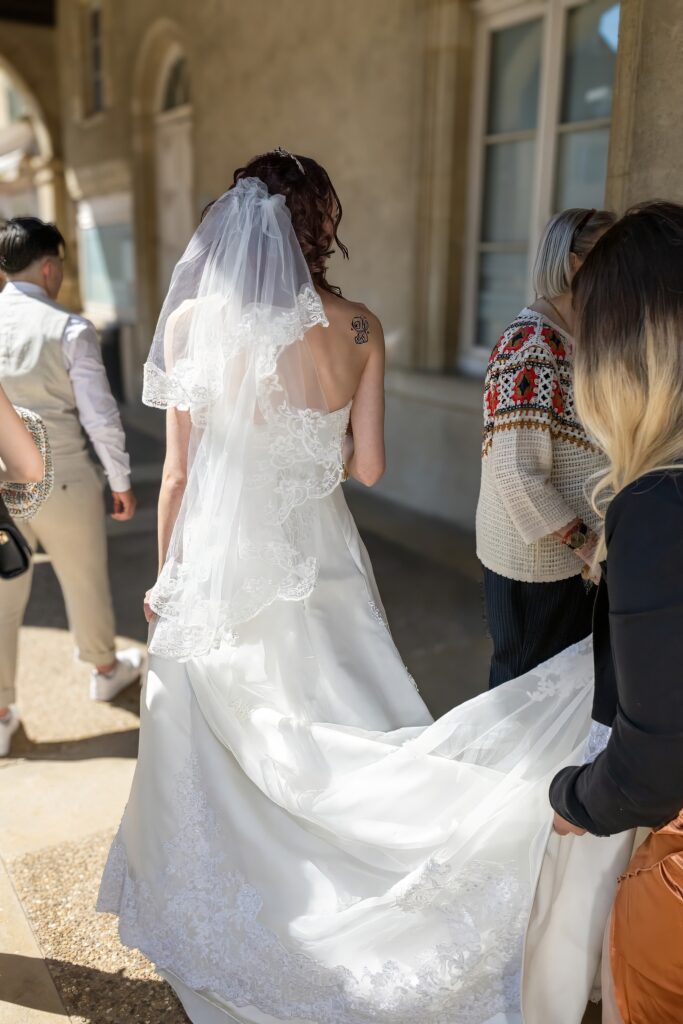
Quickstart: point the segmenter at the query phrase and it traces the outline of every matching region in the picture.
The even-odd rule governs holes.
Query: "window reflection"
[[[609,129],[605,127],[600,129],[567,133],[560,136],[559,143],[555,207],[557,211],[575,207],[592,207],[599,208],[604,204],[609,138]]]
[[[133,236],[130,224],[107,224],[94,226],[79,231],[79,245],[81,253],[82,286],[84,302],[88,308],[98,307],[124,321],[133,320],[135,313],[135,289]]]
[[[527,279],[527,255],[525,251],[517,253],[490,252],[482,254],[480,261],[479,283],[479,298],[477,324],[477,336],[479,343],[490,350],[518,311],[523,307],[526,301]]]
[[[491,47],[488,116],[488,134],[534,130],[537,123],[542,21],[538,19],[492,33]]]
[[[512,304],[524,299],[538,115],[541,53],[543,21],[538,18],[492,32],[489,70],[486,147],[484,157],[484,185],[478,257],[479,290],[478,295],[477,344],[490,348],[497,335],[491,334],[504,326]]]
[[[561,122],[579,122],[607,117],[611,115],[620,5],[610,0],[595,0],[572,10],[568,13],[562,113]]]
[[[559,211],[568,207],[587,206],[601,207],[604,203],[609,137],[609,120],[611,116],[619,25],[620,5],[612,0],[593,0],[582,6],[568,12],[561,120],[559,131],[554,199],[554,210]]]

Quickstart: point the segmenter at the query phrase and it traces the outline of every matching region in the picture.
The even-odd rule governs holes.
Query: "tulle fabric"
[[[522,948],[552,820],[547,794],[550,779],[561,766],[581,761],[590,727],[593,676],[590,643],[582,644],[528,675],[480,696],[433,723],[396,650],[385,622],[367,557],[339,488],[320,503],[321,517],[312,539],[319,554],[320,572],[315,590],[301,602],[275,602],[239,629],[238,643],[181,663],[153,657],[143,702],[140,758],[128,806],[104,876],[99,908],[119,913],[122,941],[141,949],[183,994],[194,1024],[224,1021],[309,1021],[320,1024],[521,1024]],[[600,936],[622,858],[618,841],[585,839],[594,848],[565,900],[574,922],[556,929],[550,966],[536,977],[534,1004],[559,1011],[554,1017],[526,1012],[526,1024],[579,1024],[599,961]],[[571,975],[571,1007],[563,1017],[555,1004],[558,977]],[[594,922],[600,932],[592,948],[587,936]],[[586,930],[584,948],[574,940]]]
[[[307,541],[308,526],[316,516],[315,502],[336,487],[341,475],[341,440],[348,421],[348,408],[329,413],[305,335],[311,326],[327,322],[293,229],[284,197],[270,194],[259,179],[244,179],[215,203],[176,267],[145,368],[143,401],[152,406],[187,411],[192,421],[187,485],[164,567],[149,600],[158,617],[150,645],[150,651],[182,659],[207,652],[234,638],[234,628],[277,599],[300,600],[312,591],[317,577],[317,558]]]
[[[590,643],[581,644],[519,679],[480,696],[433,722],[391,638],[369,561],[340,489],[341,449],[350,409],[326,410],[304,333],[325,320],[281,198],[269,196],[260,182],[246,180],[215,204],[175,273],[146,372],[146,401],[187,411],[193,422],[188,487],[166,562],[150,602],[158,614],[141,716],[140,754],[130,798],[103,877],[98,908],[118,913],[122,941],[143,951],[176,987],[194,1024],[239,1020],[251,1024],[521,1024],[524,940],[552,823],[547,786],[560,767],[582,760],[590,727],[593,681]],[[548,970],[534,970],[535,987],[525,1024],[579,1024],[599,958],[582,915],[602,932],[622,852],[618,842],[598,840],[591,862],[601,870],[560,868],[549,889],[563,893],[572,927],[557,928]],[[532,936],[532,963],[549,925],[543,914]],[[558,976],[571,973],[571,998],[558,1005]]]

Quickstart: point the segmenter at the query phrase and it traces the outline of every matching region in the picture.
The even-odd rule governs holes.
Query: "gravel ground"
[[[116,918],[108,914],[97,914],[94,909],[100,878],[112,836],[107,833],[93,836],[85,842],[63,844],[15,860],[9,866],[14,883],[45,956],[46,962],[72,1024],[187,1024],[188,1019],[170,987],[156,976],[153,966],[139,953],[121,946],[118,938]]]

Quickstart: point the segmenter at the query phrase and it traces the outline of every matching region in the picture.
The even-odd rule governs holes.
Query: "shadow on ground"
[[[87,760],[98,758],[137,758],[139,732],[138,728],[85,737],[81,739],[49,742],[32,741],[21,725],[12,742],[12,758],[19,757],[33,761],[50,761],[59,760],[64,761]]]
[[[149,980],[127,977],[123,970],[109,972],[66,961],[47,958],[45,962],[51,974],[59,984],[60,994],[66,1005],[65,1021],[68,1013],[77,1015],[79,1020],[100,1024],[104,1022],[139,1024],[150,1020],[150,1014],[167,1024],[185,1024],[189,1020],[170,987],[162,980]],[[0,953],[0,999],[31,1010],[50,1011],[53,1005],[46,1005],[39,992],[26,988],[19,994],[3,993],[3,978],[28,976],[35,965],[31,963],[31,958],[15,954]],[[98,992],[98,1002],[89,1009],[82,998],[71,998],[77,993],[84,994]]]

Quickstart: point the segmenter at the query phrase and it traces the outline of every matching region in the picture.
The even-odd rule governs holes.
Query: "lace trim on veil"
[[[300,337],[315,324],[327,324],[319,296],[311,286],[307,285],[300,290],[294,309],[274,314],[258,308],[246,310],[239,323],[230,327],[230,351],[231,357],[246,349],[258,348],[262,360],[261,374],[265,382],[276,375],[276,361],[278,353]],[[211,373],[205,362],[189,358],[177,359],[171,370],[164,370],[149,359],[144,366],[142,402],[148,406],[161,409],[174,408],[193,411],[193,421],[203,426],[204,418],[201,411],[221,397],[222,387],[219,374]],[[227,306],[230,300],[226,297],[222,302]]]
[[[150,604],[158,617],[152,629],[149,651],[178,660],[204,655],[234,638],[234,627],[249,620],[277,600],[300,601],[310,595],[318,579],[318,560],[311,542],[312,530],[301,530],[293,513],[306,514],[311,525],[310,504],[327,496],[340,484],[342,473],[342,445],[352,403],[332,413],[292,405],[278,373],[278,360],[285,349],[300,339],[314,324],[327,324],[319,297],[309,285],[299,293],[296,308],[277,315],[257,309],[249,311],[230,333],[230,358],[243,349],[253,358],[255,401],[263,422],[251,430],[242,481],[244,497],[240,506],[236,565],[224,573],[230,585],[222,587],[215,584],[216,565],[220,558],[207,542],[196,541],[207,532],[197,525],[203,513],[201,489],[186,499],[175,531],[182,540],[183,559],[170,554],[150,595]],[[194,426],[203,431],[211,421],[212,409],[222,398],[222,384],[211,381],[205,366],[181,358],[168,374],[151,362],[146,363],[143,399],[150,406],[190,410]]]

